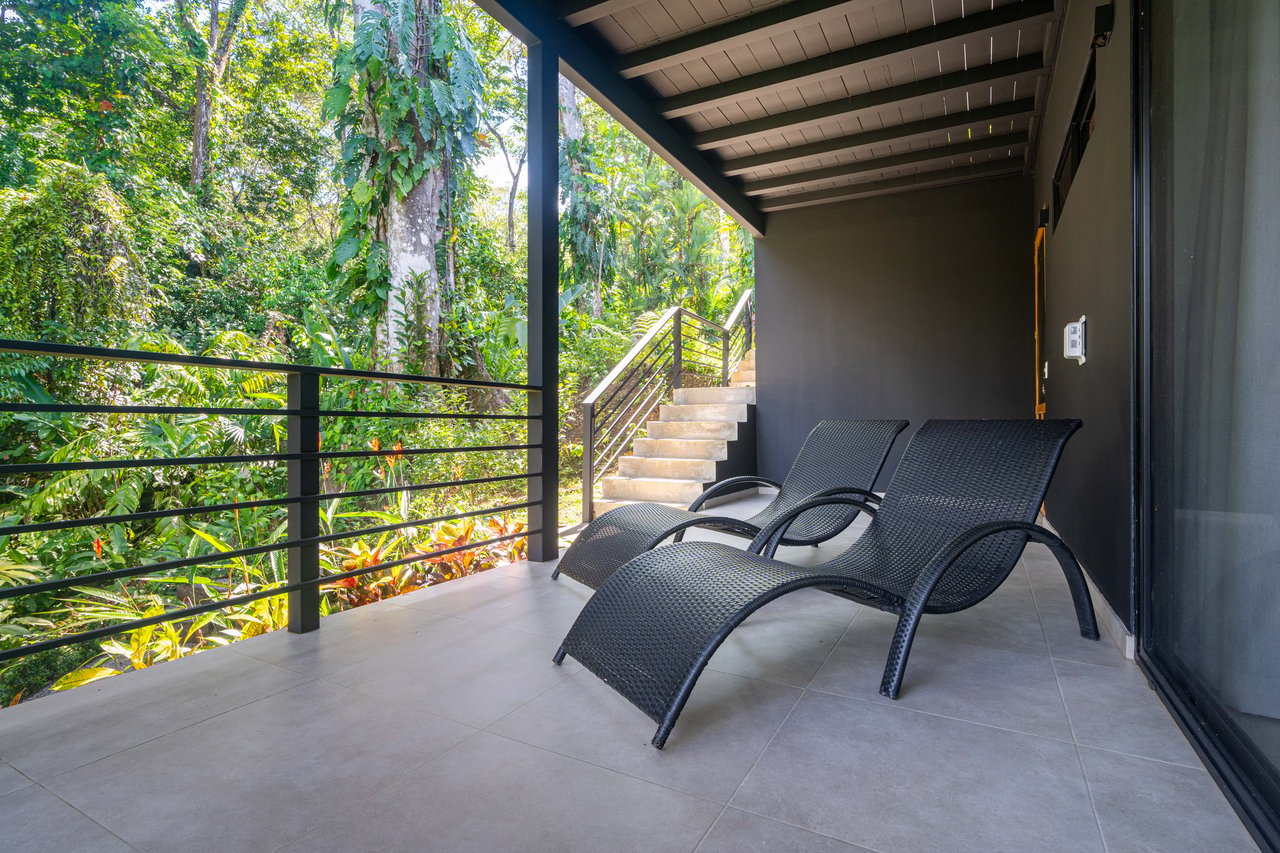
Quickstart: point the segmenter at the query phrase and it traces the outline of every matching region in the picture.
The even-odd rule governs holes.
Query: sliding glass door
[[[1171,0],[1150,4],[1150,379],[1147,421],[1150,463],[1149,546],[1145,633],[1147,659],[1182,704],[1183,716],[1221,761],[1228,786],[1263,818],[1280,810],[1280,210],[1280,2],[1273,0]]]

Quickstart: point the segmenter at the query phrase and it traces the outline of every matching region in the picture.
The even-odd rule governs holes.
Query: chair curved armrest
[[[753,475],[746,475],[726,479],[716,483],[709,487],[688,506],[689,511],[697,511],[710,499],[743,486],[752,484],[769,486],[773,488],[781,488],[781,484],[767,478]]]
[[[763,528],[747,547],[750,552],[770,557],[775,553],[786,531],[795,520],[809,510],[830,505],[848,505],[874,516],[877,509],[864,499],[839,495],[828,495],[808,499],[775,519]]]
[[[1052,532],[1036,524],[1018,521],[997,521],[978,525],[958,535],[936,552],[914,583],[905,600],[892,644],[889,660],[880,689],[881,694],[896,699],[900,688],[906,657],[909,652],[920,617],[935,587],[945,574],[968,550],[989,537],[1007,532],[1020,532],[1029,539],[1047,545],[1063,567],[1071,587],[1083,636],[1097,641],[1099,635],[1088,591],[1078,562],[1066,544]]]
[[[878,505],[882,500],[881,496],[872,491],[855,487],[836,487],[830,489],[815,493],[809,498],[825,497],[839,495],[853,495],[859,497],[869,503]]]

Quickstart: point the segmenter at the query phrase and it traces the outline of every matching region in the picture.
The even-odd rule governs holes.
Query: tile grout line
[[[747,779],[754,770],[788,721],[810,688],[808,686],[802,688],[800,694],[769,740],[759,754],[733,793],[729,798],[721,812],[712,826],[719,822],[725,811],[732,807],[753,815],[820,836],[869,851],[869,853],[882,853],[871,848],[818,832],[809,827],[805,827],[768,815],[761,814],[752,810],[731,805],[733,800],[741,790]],[[844,638],[858,617],[866,610],[866,605],[857,605],[858,609],[835,643],[834,643],[813,677],[809,683],[813,681],[834,652],[835,649]],[[822,695],[829,695],[816,690],[812,692]],[[698,844],[701,846],[702,840]]]
[[[715,800],[705,796],[676,788],[668,784],[637,776],[632,773],[579,757],[565,754],[549,748],[535,744],[528,743],[517,738],[497,732],[482,730],[486,734],[522,746],[577,763],[591,767],[648,785],[654,786],[681,796],[687,797],[716,806],[724,805]]]
[[[484,730],[472,728],[473,730],[457,742],[446,747],[428,757],[418,764],[356,801],[358,803],[366,802],[412,774],[420,770],[438,758],[469,741]],[[317,829],[316,825],[310,825],[297,835],[287,839],[273,849],[272,853],[277,853]]]
[[[1104,853],[1110,850],[1098,811],[1097,803],[1088,774],[1084,767],[1081,752],[1081,745],[1078,740],[1069,707],[1065,698],[1065,691],[1062,685],[1055,664],[1053,668],[1055,682],[1058,686],[1059,694],[1066,713],[1079,768],[1089,799],[1095,822]]]
[[[729,797],[720,812],[694,848],[694,853],[703,843],[730,807],[737,808],[731,805],[733,800],[741,790],[744,784],[778,736],[809,689],[807,685],[801,689],[799,694],[770,737]],[[835,649],[847,634],[854,622],[864,611],[864,605],[856,605],[857,609],[837,639],[832,645],[808,683],[812,683],[830,658]],[[844,844],[850,844],[850,842],[821,833],[745,809],[738,809],[745,812],[823,837],[829,838]]]
[[[306,680],[272,692],[206,717],[181,726],[171,731],[152,737],[98,758],[81,765],[61,771],[49,777],[48,781],[52,781],[70,773],[79,771],[138,747],[146,745],[218,718],[226,714],[246,708],[258,703],[322,679],[310,675]]]
[[[128,849],[141,853],[140,849],[88,814],[39,782],[33,781],[33,785],[39,788],[80,815],[107,834],[116,839]]]

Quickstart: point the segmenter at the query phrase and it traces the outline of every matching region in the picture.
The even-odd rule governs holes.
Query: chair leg
[[[550,576],[552,580],[557,580],[560,574],[559,563],[556,567]]]
[[[900,615],[891,645],[880,688],[880,694],[892,699],[898,698],[913,640],[923,611],[923,607],[914,609],[905,609]]]
[[[556,665],[560,665],[566,655],[566,649],[562,645],[557,651],[553,657],[553,663]]]
[[[1081,636],[1087,639],[1096,640],[1100,639],[1096,616],[1082,568],[1066,544],[1061,539],[1044,537],[1040,539],[1048,546],[1058,562],[1064,574],[1072,596]]]

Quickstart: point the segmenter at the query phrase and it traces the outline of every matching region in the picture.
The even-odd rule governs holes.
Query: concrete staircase
[[[685,507],[702,493],[708,485],[730,476],[753,471],[754,461],[755,350],[746,355],[733,374],[729,387],[675,389],[673,404],[660,406],[658,419],[647,423],[647,436],[635,438],[631,455],[620,457],[616,474],[602,479],[602,497],[592,501],[596,515],[620,505],[643,500]]]

